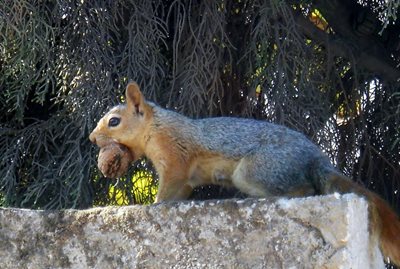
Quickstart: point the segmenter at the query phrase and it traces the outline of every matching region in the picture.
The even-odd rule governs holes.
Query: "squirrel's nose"
[[[89,136],[89,140],[94,144],[96,144],[96,137],[94,133],[92,132]]]

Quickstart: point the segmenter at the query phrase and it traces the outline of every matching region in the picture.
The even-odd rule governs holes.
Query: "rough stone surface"
[[[378,251],[373,256],[368,251],[367,214],[367,202],[354,195],[331,195],[298,199],[258,200],[254,199],[195,202],[190,201],[158,204],[150,206],[109,207],[86,210],[40,211],[18,209],[0,208],[0,268],[239,268],[385,268]]]

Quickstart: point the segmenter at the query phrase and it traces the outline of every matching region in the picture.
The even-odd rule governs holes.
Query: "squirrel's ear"
[[[125,94],[126,96],[126,103],[129,109],[133,109],[136,113],[143,113],[146,103],[143,95],[137,83],[135,82],[130,82],[127,86]]]

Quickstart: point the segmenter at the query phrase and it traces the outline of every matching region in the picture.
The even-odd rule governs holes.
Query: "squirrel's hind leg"
[[[265,189],[265,184],[256,178],[254,176],[254,165],[250,162],[253,162],[246,157],[241,159],[237,166],[232,175],[232,184],[242,192],[254,197],[264,197],[271,196],[269,192]]]
[[[311,179],[307,174],[307,158],[294,158],[290,159],[291,156],[286,156],[282,155],[281,149],[264,149],[253,154],[248,155],[242,158],[239,162],[232,174],[232,184],[241,191],[251,196],[258,197],[282,196],[287,197],[298,197],[315,195],[315,188]]]

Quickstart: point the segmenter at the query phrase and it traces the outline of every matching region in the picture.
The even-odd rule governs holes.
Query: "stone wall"
[[[253,268],[384,268],[381,255],[376,247],[369,249],[367,226],[367,202],[354,195],[331,195],[300,199],[256,200],[256,199],[195,202],[191,201],[158,204],[150,206],[109,207],[86,210],[40,211],[4,208],[0,209],[0,268]]]

